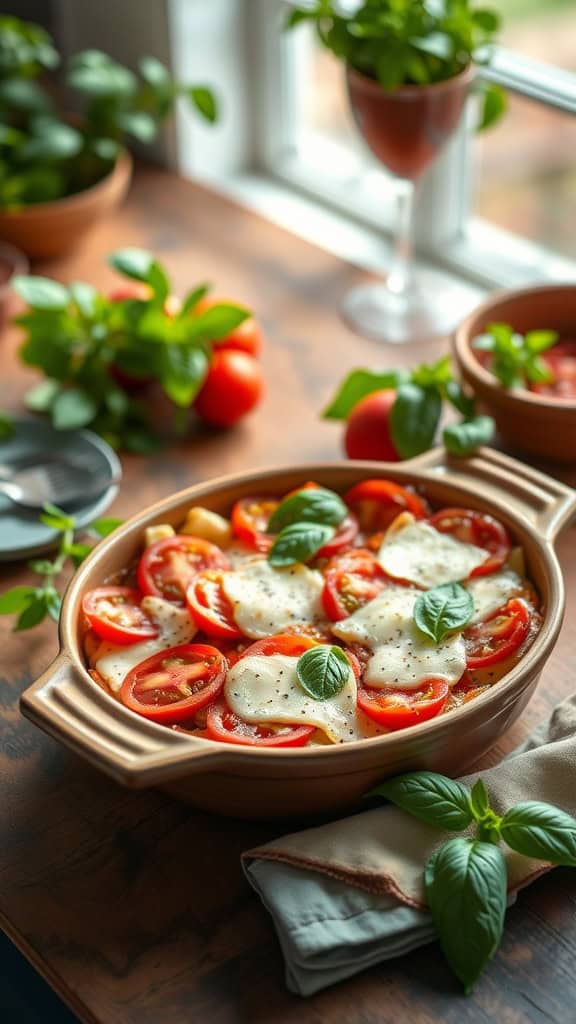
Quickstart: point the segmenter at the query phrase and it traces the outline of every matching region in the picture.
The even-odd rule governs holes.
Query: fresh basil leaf
[[[28,567],[34,572],[40,575],[52,575],[54,572],[54,563],[46,559],[38,559],[28,562]]]
[[[161,384],[164,391],[171,400],[179,407],[185,408],[189,407],[201,388],[207,373],[209,364],[207,355],[201,348],[175,345],[167,345],[164,349],[162,356]]]
[[[43,597],[44,605],[49,616],[58,624],[62,602],[62,597],[56,590],[54,587],[47,587],[43,593]],[[74,560],[75,565],[80,564]]]
[[[466,456],[472,453],[481,445],[489,444],[493,439],[495,432],[495,423],[492,417],[486,416],[476,416],[475,418],[466,420],[446,427],[443,432],[443,442],[446,449],[450,454],[457,456]]]
[[[283,567],[306,561],[318,552],[335,534],[335,528],[323,524],[302,522],[304,523],[294,523],[285,527],[277,536],[268,554],[268,561],[275,567]]]
[[[13,417],[5,411],[0,411],[0,441],[4,441],[9,439],[15,435],[15,425]]]
[[[92,523],[90,529],[102,538],[106,537],[120,526],[122,525],[123,521],[121,518],[109,517],[100,519]]]
[[[296,668],[298,679],[305,692],[315,700],[326,700],[336,696],[343,688],[350,675],[351,668],[350,663],[340,647],[321,644],[306,651],[299,657]]]
[[[453,380],[449,380],[445,386],[445,393],[446,397],[453,407],[467,419],[474,419],[475,407],[475,400],[473,396],[467,394],[460,384]]]
[[[516,805],[504,815],[500,824],[500,833],[505,842],[513,849],[526,856],[560,865],[576,866],[576,819],[560,809],[549,804],[535,801],[528,801]]]
[[[473,813],[476,820],[483,818],[490,809],[488,794],[483,780],[480,777],[474,784],[471,790],[470,801]]]
[[[90,140],[90,148],[95,155],[106,162],[112,162],[116,160],[120,152],[121,148],[120,144],[116,140],[103,137]]]
[[[19,152],[19,156],[24,160],[38,161],[47,160],[67,160],[77,155],[83,147],[83,135],[71,126],[52,117],[45,117],[37,121],[34,132],[27,140]]]
[[[472,822],[473,816],[470,804],[470,793],[463,784],[433,772],[420,771],[405,774],[382,782],[367,794],[382,796],[409,813],[430,825],[448,831],[462,831]]]
[[[147,83],[154,88],[170,88],[172,81],[170,73],[164,64],[154,57],[146,56],[140,59],[138,63],[139,70],[142,76]]]
[[[414,606],[414,620],[419,630],[429,637],[436,643],[440,643],[451,632],[461,629],[468,623],[474,612],[474,603],[470,592],[458,583],[446,583],[425,591],[417,599]]]
[[[214,94],[210,88],[199,86],[191,86],[184,89],[187,96],[204,119],[210,123],[215,123],[218,118],[218,105]]]
[[[117,250],[109,255],[108,260],[109,265],[122,274],[130,278],[141,282],[148,283],[149,274],[155,258],[148,252],[144,250],[136,248],[124,248],[126,249]]]
[[[219,303],[199,315],[188,319],[188,329],[190,337],[202,339],[207,341],[224,339],[226,337],[252,315],[248,310],[243,307],[229,303]]]
[[[37,595],[37,591],[35,587],[29,586],[17,586],[7,591],[0,595],[0,614],[13,614],[18,613],[24,610],[30,605]]]
[[[426,897],[439,938],[441,947],[453,971],[463,984],[466,992],[470,992],[485,967],[495,954],[502,936],[507,898],[507,878],[505,858],[499,845],[457,837],[447,841],[429,859],[425,868],[425,887]]]
[[[479,122],[477,126],[477,131],[484,131],[497,123],[506,111],[508,104],[507,98],[505,90],[495,84],[489,84],[484,87],[482,97],[482,108]]]
[[[533,383],[546,383],[554,380],[555,376],[550,367],[537,355],[531,354],[526,357],[524,364],[524,374],[528,382]]]
[[[275,510],[270,518],[267,529],[272,533],[277,533],[290,524],[301,522],[310,522],[336,526],[340,524],[348,512],[347,506],[335,492],[322,488],[310,488],[300,490],[283,500]]]
[[[160,304],[163,304],[170,293],[170,282],[166,273],[160,263],[154,261],[151,265],[148,273],[147,282],[152,289],[155,301]]]
[[[202,284],[187,294],[183,302],[179,316],[182,317],[193,311],[202,298],[203,299],[210,290],[210,284]]]
[[[408,373],[403,370],[384,371],[380,373],[362,369],[352,371],[345,379],[338,391],[322,414],[323,418],[341,420],[347,419],[353,409],[364,397],[378,390],[396,390],[401,383],[407,381]]]
[[[63,285],[48,278],[37,276],[15,275],[12,279],[12,286],[28,305],[37,310],[58,310],[66,308],[69,302],[69,292]]]
[[[59,531],[73,530],[75,527],[75,519],[58,507],[50,503],[45,503],[43,512],[40,516],[41,522]]]
[[[93,317],[95,313],[99,294],[96,288],[89,284],[79,281],[70,284],[69,289],[70,295],[81,313],[85,318],[89,319]]]
[[[82,54],[77,54],[74,59],[74,63],[67,76],[67,81],[70,86],[90,97],[102,99],[106,98],[125,99],[131,97],[136,91],[138,84],[136,77],[131,71],[115,62],[109,57],[97,65],[95,61],[81,62]]]
[[[411,378],[411,383],[415,384],[422,388],[445,388],[452,380],[452,370],[451,361],[449,356],[444,356],[434,364],[421,364],[412,371]]]
[[[47,613],[47,608],[43,596],[36,596],[20,614],[13,631],[23,631],[34,627],[43,621]]]
[[[72,388],[61,391],[57,394],[51,406],[51,412],[53,425],[58,430],[65,430],[76,429],[86,426],[91,423],[98,411],[97,402],[85,391],[78,388]]]
[[[125,111],[120,114],[118,118],[119,125],[123,132],[132,136],[143,143],[147,143],[153,140],[157,133],[157,124],[154,118],[149,114],[143,111]]]
[[[555,345],[558,340],[558,332],[551,330],[533,330],[526,333],[525,338],[525,344],[530,353],[539,354],[548,350]]]
[[[391,409],[390,424],[393,442],[397,450],[404,459],[411,458],[428,450],[432,447],[440,419],[442,403],[439,393],[431,388],[423,388],[411,383],[405,383],[398,388],[396,399]]]
[[[26,407],[30,410],[36,412],[46,412],[50,410],[54,400],[59,392],[61,386],[58,381],[49,378],[26,393],[25,398]]]

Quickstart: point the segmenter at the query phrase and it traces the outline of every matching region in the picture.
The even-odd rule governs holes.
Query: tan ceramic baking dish
[[[449,774],[460,773],[482,755],[518,716],[530,698],[560,630],[564,606],[563,579],[553,548],[554,537],[576,511],[576,492],[514,460],[487,448],[469,460],[451,460],[439,449],[399,466],[368,461],[300,466],[246,473],[199,484],[160,502],[136,516],[97,547],[72,580],[63,603],[60,630],[61,652],[53,664],[22,696],[22,712],[36,724],[122,784],[132,787],[160,786],[195,805],[224,814],[263,819],[310,813],[332,813],[351,807],[377,779],[409,769],[426,768]],[[227,745],[179,734],[131,713],[94,683],[85,669],[80,643],[79,612],[83,592],[97,585],[138,556],[144,526],[166,521],[178,524],[191,504],[199,504],[226,513],[235,499],[251,493],[284,493],[310,478],[339,491],[366,477],[377,476],[418,484],[433,501],[446,505],[466,505],[493,513],[503,521],[526,551],[528,571],[542,595],[544,614],[543,628],[525,658],[490,692],[446,715],[400,732],[343,746],[277,750]]]

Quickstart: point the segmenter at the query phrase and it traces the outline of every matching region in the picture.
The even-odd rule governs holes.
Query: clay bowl
[[[18,247],[32,259],[37,260],[57,257],[73,249],[94,226],[100,220],[120,203],[129,187],[132,171],[132,159],[128,151],[123,150],[109,174],[92,187],[76,194],[49,202],[33,204],[19,211],[0,211],[0,238]]]
[[[532,329],[547,328],[556,330],[561,335],[576,336],[576,284],[534,287],[495,294],[471,313],[455,332],[452,342],[454,355],[461,376],[474,392],[487,412],[495,418],[500,435],[510,446],[531,455],[565,463],[576,462],[576,401],[557,400],[522,389],[507,390],[503,388],[492,374],[478,360],[472,348],[473,339],[484,332],[488,324],[495,322],[507,322],[521,334]]]
[[[137,788],[157,786],[204,809],[245,818],[260,819],[347,812],[378,779],[412,769],[427,769],[458,775],[479,758],[516,719],[529,700],[559,633],[564,607],[564,590],[561,572],[553,548],[554,537],[576,511],[576,491],[488,448],[469,460],[450,459],[439,449],[401,466],[370,462],[306,465],[248,473],[196,485],[158,503],[135,516],[95,549],[70,583],[63,606],[60,627],[60,655],[42,677],[23,694],[21,706],[25,716],[121,784]],[[524,659],[488,693],[446,715],[399,732],[342,746],[278,750],[235,746],[182,735],[134,715],[92,681],[84,666],[80,634],[80,607],[83,594],[134,559],[140,551],[144,527],[166,521],[179,525],[189,505],[198,504],[227,513],[235,500],[251,493],[284,493],[310,479],[340,491],[367,477],[385,477],[419,486],[433,501],[443,505],[466,505],[498,515],[525,550],[528,572],[542,596],[544,619],[541,631]]]

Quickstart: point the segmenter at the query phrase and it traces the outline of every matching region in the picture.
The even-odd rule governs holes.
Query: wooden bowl
[[[193,486],[136,515],[97,547],[77,572],[66,593],[60,623],[60,654],[45,674],[22,695],[22,712],[47,732],[119,782],[131,787],[159,786],[200,807],[232,816],[260,819],[343,812],[357,804],[361,796],[381,778],[411,769],[427,769],[459,775],[481,756],[516,719],[528,701],[559,633],[564,609],[564,581],[552,546],[556,534],[576,511],[576,491],[488,448],[469,460],[450,459],[439,449],[399,466],[370,462],[307,465],[242,474]],[[236,746],[177,733],[133,714],[94,682],[87,673],[81,645],[80,612],[82,595],[138,556],[145,526],[163,522],[179,524],[192,503],[227,513],[234,501],[251,493],[285,493],[310,479],[340,491],[367,477],[382,477],[419,485],[434,502],[447,506],[464,505],[492,513],[505,523],[517,543],[524,546],[528,572],[538,588],[543,602],[543,627],[524,659],[489,692],[447,714],[402,731],[344,745],[296,749],[277,749]]]
[[[456,331],[452,340],[454,356],[461,376],[474,392],[485,410],[494,417],[500,434],[509,445],[528,454],[564,463],[576,462],[576,401],[557,400],[522,389],[509,390],[502,387],[496,379],[478,360],[472,348],[473,339],[484,332],[488,324],[495,322],[507,322],[521,334],[533,329],[552,329],[576,337],[576,284],[534,287],[495,294],[471,313]]]
[[[123,149],[113,168],[108,175],[90,188],[67,197],[44,203],[33,204],[19,211],[0,211],[0,238],[19,248],[34,260],[49,259],[63,255],[75,247],[94,226],[100,220],[120,203],[129,187],[132,171],[132,159],[128,151]]]

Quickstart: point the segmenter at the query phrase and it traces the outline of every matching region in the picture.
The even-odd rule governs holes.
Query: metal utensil
[[[49,461],[31,466],[14,468],[6,465],[0,466],[0,492],[16,503],[32,509],[40,509],[47,503],[65,506],[77,502],[84,502],[103,492],[120,481],[120,476],[112,476],[94,473],[90,466],[52,457]]]

